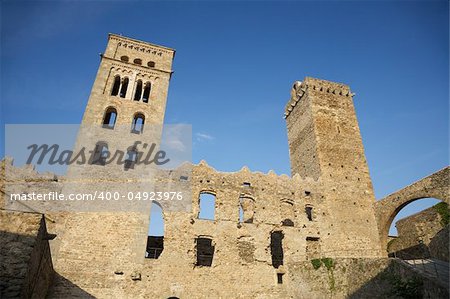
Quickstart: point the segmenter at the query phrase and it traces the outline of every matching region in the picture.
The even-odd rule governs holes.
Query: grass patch
[[[433,207],[441,217],[441,221],[440,222],[443,227],[444,227],[449,224],[450,218],[450,213],[448,205],[446,202],[441,202],[437,204],[433,206]]]

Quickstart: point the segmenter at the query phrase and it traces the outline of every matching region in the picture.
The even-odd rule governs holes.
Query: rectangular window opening
[[[210,267],[212,264],[214,253],[214,247],[212,244],[212,240],[208,238],[204,238],[200,237],[196,239],[197,259],[196,266],[206,266]]]
[[[277,273],[277,283],[279,284],[283,284],[283,277],[284,273]]]
[[[162,252],[164,248],[164,236],[148,236],[147,240],[147,244],[145,257],[151,259],[158,259]]]

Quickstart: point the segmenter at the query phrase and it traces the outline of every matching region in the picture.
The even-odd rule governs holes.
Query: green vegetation
[[[311,262],[313,266],[314,269],[316,270],[320,268],[321,264],[321,260],[319,259],[312,259]]]
[[[437,204],[432,207],[440,214],[441,218],[441,225],[444,227],[449,224],[450,217],[450,213],[449,209],[448,204],[444,202],[441,202]]]
[[[333,269],[334,269],[334,262],[332,258],[324,258],[320,259],[312,259],[311,262],[312,265],[315,270],[319,269],[323,263],[327,270],[329,281],[330,286],[330,290],[332,293],[335,289],[335,281]]]
[[[390,275],[389,279],[393,288],[389,295],[397,297],[412,299],[416,299],[423,298],[422,293],[423,285],[423,281],[419,278],[416,277],[408,279],[403,279],[396,275]]]
[[[322,258],[321,260],[327,269],[330,270],[334,267],[334,263],[332,258]]]

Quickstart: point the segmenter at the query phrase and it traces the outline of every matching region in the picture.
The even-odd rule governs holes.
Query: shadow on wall
[[[439,260],[449,262],[449,224],[441,230],[430,240],[429,244],[420,243],[416,245],[405,248],[397,249],[395,248],[399,239],[395,239],[391,240],[388,244],[389,257],[394,257],[404,259],[421,259],[434,258]]]
[[[62,298],[66,297],[69,292],[71,297],[72,298],[83,298],[92,299],[96,298],[70,281],[59,274],[55,272],[54,279],[52,285],[49,290],[47,298]]]
[[[42,214],[36,213],[29,213],[0,211],[1,228],[0,235],[0,249],[2,256],[0,260],[0,297],[9,298],[44,298],[53,278],[54,273],[49,244],[48,240],[53,238],[54,236],[48,234],[46,229],[45,220]]]
[[[445,298],[449,298],[449,290],[434,279],[420,274],[402,261],[392,259],[388,266],[371,279],[364,284],[354,292],[347,297],[351,299],[374,298],[432,298],[436,299]]]

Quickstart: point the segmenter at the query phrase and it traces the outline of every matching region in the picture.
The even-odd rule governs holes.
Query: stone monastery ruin
[[[20,203],[10,204],[10,190],[27,194],[33,192],[64,192],[72,188],[93,192],[95,186],[117,186],[124,176],[143,177],[156,170],[135,163],[140,147],[129,148],[125,165],[106,164],[103,153],[150,138],[158,141],[160,132],[157,128],[163,124],[175,50],[110,33],[83,118],[80,131],[76,147],[87,143],[99,153],[97,159],[83,165],[70,165],[66,176],[38,172],[30,165],[15,167],[10,157],[3,160],[1,226],[2,239],[1,284],[1,298],[317,298],[393,298],[402,291],[399,281],[415,285],[422,298],[448,298],[448,286],[439,275],[423,273],[401,259],[388,257],[387,247],[389,227],[400,209],[409,203],[420,198],[433,197],[449,204],[449,167],[445,168],[379,201],[375,199],[353,102],[353,94],[347,85],[308,77],[294,83],[284,113],[287,129],[291,167],[291,176],[254,172],[245,167],[234,173],[219,172],[203,161],[197,165],[189,165],[189,171],[178,170],[164,173],[170,179],[189,186],[190,196],[189,209],[170,208],[163,201],[164,236],[148,236],[150,210],[87,211],[49,210]],[[200,218],[200,200],[214,201],[214,219]],[[447,238],[440,247],[439,258],[448,262],[448,223],[446,234],[436,234],[436,238]],[[125,182],[126,188],[133,188],[134,179]]]

